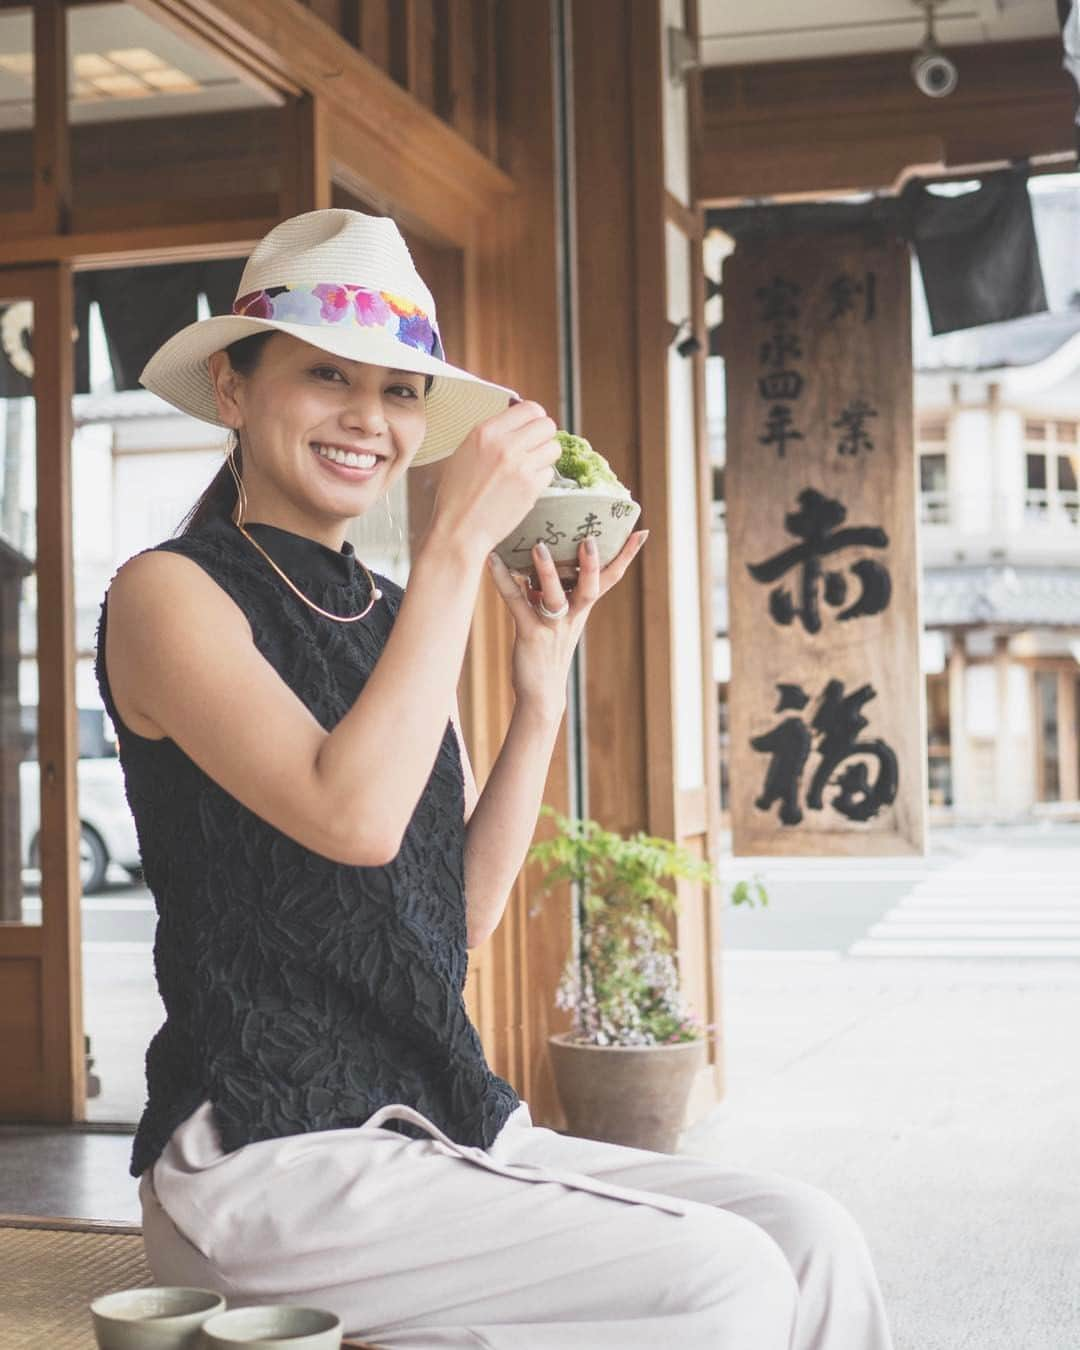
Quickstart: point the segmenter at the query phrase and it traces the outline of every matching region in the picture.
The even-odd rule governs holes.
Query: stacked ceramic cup
[[[226,1311],[225,1299],[216,1292],[195,1288],[153,1287],[116,1292],[97,1299],[90,1306],[99,1350],[230,1350],[241,1345],[253,1350],[340,1350],[343,1332],[341,1320],[325,1310],[287,1305],[242,1308]]]

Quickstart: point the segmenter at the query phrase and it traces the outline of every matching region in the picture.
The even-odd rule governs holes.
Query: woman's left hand
[[[535,591],[527,578],[510,571],[494,552],[488,557],[494,582],[515,621],[515,640],[512,663],[512,681],[516,699],[546,709],[561,709],[565,706],[567,682],[573,655],[593,604],[620,580],[648,536],[649,530],[633,532],[618,555],[601,570],[597,555],[588,550],[586,541],[580,542],[578,554],[579,573],[574,591],[566,594],[550,555],[539,545],[533,548],[534,572],[541,586]],[[570,609],[564,617],[553,620],[544,618],[535,606],[541,600],[549,611],[558,611],[566,601]]]

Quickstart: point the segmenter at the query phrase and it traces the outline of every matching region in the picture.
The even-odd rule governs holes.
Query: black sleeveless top
[[[174,1129],[204,1101],[211,1102],[226,1152],[263,1138],[360,1125],[383,1104],[404,1103],[419,1110],[457,1142],[487,1148],[520,1100],[511,1085],[491,1071],[462,997],[468,965],[464,884],[464,786],[457,735],[449,721],[432,771],[394,859],[385,866],[345,866],[303,846],[244,806],[199,768],[172,739],[143,738],[124,724],[111,698],[105,663],[106,597],[97,629],[96,674],[104,704],[116,727],[128,801],[135,820],[145,878],[157,907],[154,965],[167,1019],[151,1041],[146,1058],[148,1100],[134,1139],[131,1172],[136,1177],[156,1160]],[[391,579],[376,577],[384,598],[360,621],[343,625],[317,614],[294,594],[229,519],[220,516],[154,547],[193,558],[231,597],[248,618],[257,648],[328,732],[352,706],[384,647],[404,593]],[[367,604],[371,588],[348,540],[339,550],[267,523],[245,527],[305,595],[332,614],[355,614]],[[387,1125],[411,1137],[429,1137],[407,1121]]]

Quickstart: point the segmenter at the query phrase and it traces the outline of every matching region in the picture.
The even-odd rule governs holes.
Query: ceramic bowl
[[[238,1345],[244,1345],[256,1350],[340,1350],[343,1334],[342,1323],[336,1315],[320,1309],[287,1305],[273,1305],[236,1309],[216,1315],[203,1326],[204,1345],[215,1350],[229,1350]]]
[[[149,1287],[111,1293],[94,1300],[90,1306],[96,1340],[100,1350],[198,1350],[201,1328],[210,1317],[225,1310],[225,1299],[215,1291],[180,1287]]]
[[[585,488],[544,491],[516,529],[497,545],[494,551],[511,570],[528,576],[535,569],[531,550],[537,542],[545,542],[564,582],[576,577],[580,541],[590,536],[596,539],[600,566],[605,566],[615,558],[633,530],[641,512],[641,506],[631,499]]]

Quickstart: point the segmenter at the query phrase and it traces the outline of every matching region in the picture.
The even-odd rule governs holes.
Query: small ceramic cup
[[[115,1292],[94,1300],[90,1306],[96,1341],[101,1350],[198,1350],[202,1325],[212,1316],[223,1311],[226,1305],[225,1300],[219,1293],[205,1289],[177,1287],[148,1287]]]
[[[214,1350],[229,1350],[238,1345],[248,1346],[252,1350],[340,1350],[343,1334],[342,1323],[336,1315],[320,1309],[287,1305],[273,1305],[235,1309],[215,1315],[202,1328],[205,1346]]]

